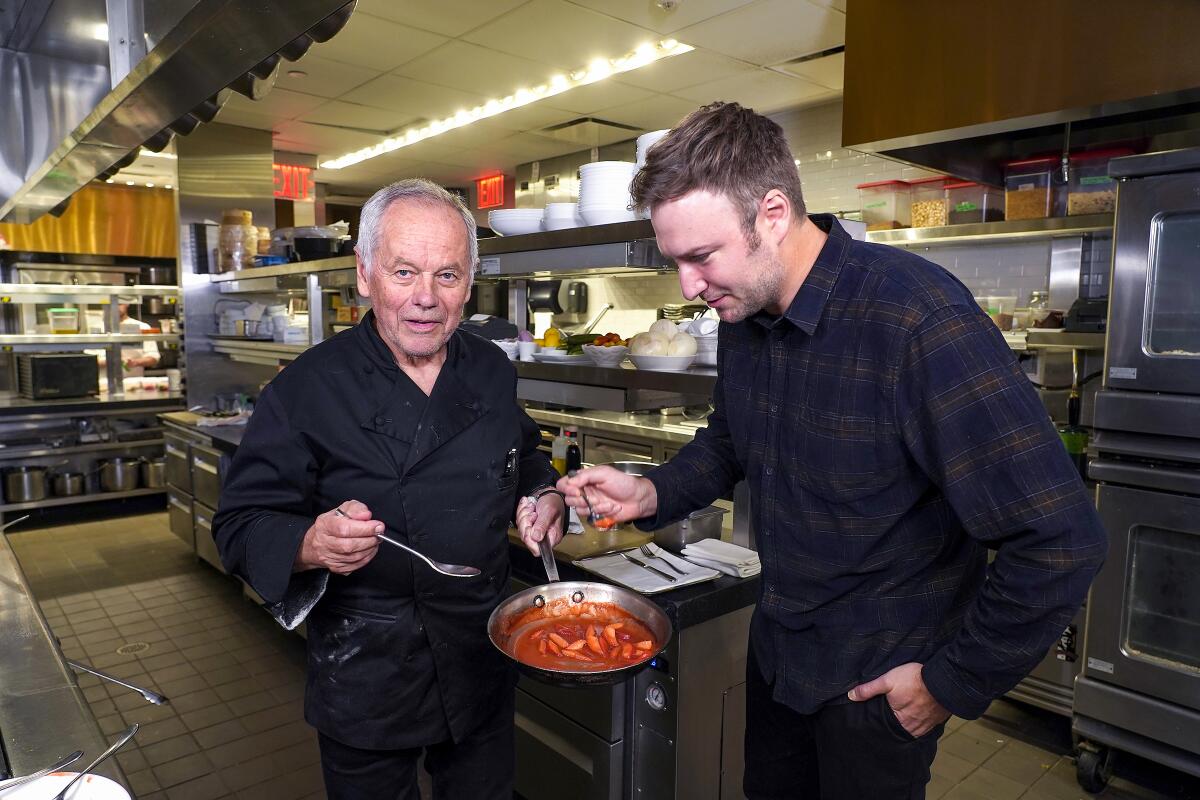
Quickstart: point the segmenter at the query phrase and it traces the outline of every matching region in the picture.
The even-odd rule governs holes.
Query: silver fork
[[[650,543],[640,545],[639,550],[646,556],[663,562],[673,571],[680,575],[688,574],[674,565],[671,561],[660,556],[652,549]]]

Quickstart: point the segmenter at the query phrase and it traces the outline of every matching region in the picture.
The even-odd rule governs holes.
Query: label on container
[[[955,205],[955,212],[965,212],[974,211],[979,208],[977,204],[969,201],[965,201]]]
[[[488,257],[480,259],[480,274],[487,275],[494,275],[500,273],[500,259],[496,257]]]
[[[884,207],[886,205],[886,201],[875,201],[877,202],[864,203],[863,208],[866,209],[871,209]]]
[[[1017,189],[1023,191],[1035,189],[1039,188],[1036,183],[1021,183],[1023,184],[1018,184]]]
[[[1110,662],[1104,661],[1094,657],[1089,657],[1087,660],[1087,665],[1089,669],[1092,669],[1112,675],[1114,672],[1114,665]]]
[[[1108,176],[1091,176],[1087,177],[1079,178],[1079,185],[1094,185],[1109,184],[1113,182],[1113,179]]]
[[[1137,376],[1137,368],[1123,367],[1109,367],[1109,378],[1113,379],[1136,380]]]

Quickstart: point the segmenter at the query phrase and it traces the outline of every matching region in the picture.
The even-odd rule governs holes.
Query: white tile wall
[[[648,329],[657,318],[657,308],[667,304],[683,304],[689,302],[683,297],[676,274],[653,274],[643,276],[628,276],[582,279],[588,287],[588,313],[580,315],[563,314],[553,317],[556,324],[567,326],[579,325],[591,319],[600,309],[605,302],[612,302],[615,307],[607,313],[597,327],[598,335],[612,330],[626,337]],[[535,332],[540,334],[541,325],[535,325]]]
[[[913,247],[909,249],[927,259],[942,266],[954,275],[978,297],[990,295],[1016,297],[1018,306],[1024,306],[1032,291],[1048,289],[1050,261],[1050,241],[1030,242],[999,242],[986,244]]]

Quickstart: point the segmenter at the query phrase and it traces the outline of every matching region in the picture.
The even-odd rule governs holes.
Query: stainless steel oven
[[[1110,174],[1120,178],[1114,238],[1114,264],[1111,287],[1106,366],[1107,387],[1117,389],[1200,394],[1200,273],[1195,256],[1200,245],[1200,148],[1115,159],[1110,163]]]

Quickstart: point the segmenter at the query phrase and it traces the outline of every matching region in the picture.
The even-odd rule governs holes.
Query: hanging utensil
[[[403,550],[420,559],[436,572],[452,577],[472,577],[480,575],[481,571],[477,568],[469,566],[445,563],[436,561],[408,546],[383,534],[375,534],[379,539]],[[334,509],[335,516],[349,517],[340,509]]]
[[[122,733],[119,739],[83,770],[76,775],[52,800],[64,800],[72,787],[99,764],[109,757],[131,740],[139,728],[139,724],[135,723]]]

